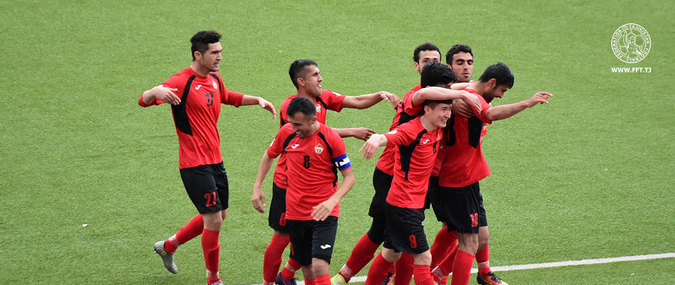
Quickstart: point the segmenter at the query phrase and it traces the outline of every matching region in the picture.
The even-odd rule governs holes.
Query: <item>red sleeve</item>
[[[323,89],[321,97],[323,101],[326,103],[328,109],[338,112],[342,111],[342,106],[344,99],[345,101],[345,96],[335,92],[328,90]]]
[[[143,92],[139,98],[138,103],[138,104],[143,107],[147,107],[155,105],[157,105],[157,101],[158,101],[156,98],[151,102],[149,104],[145,104],[145,102],[143,100]]]
[[[480,95],[473,89],[469,88],[466,88],[463,90],[471,93],[477,96],[481,104],[481,112],[479,113],[476,108],[472,107],[474,106],[469,106],[472,110],[476,117],[485,123],[490,124],[493,122],[485,117],[485,112],[493,106],[489,103]]]
[[[228,90],[224,88],[224,92],[221,92],[221,99],[223,104],[232,105],[236,107],[242,106],[241,105],[244,94]]]
[[[164,81],[161,85],[168,88],[174,88],[178,90],[174,92],[179,98],[183,99],[182,98],[184,89],[185,81],[184,75],[182,77],[183,72],[180,72],[168,78],[165,82]],[[156,98],[149,104],[145,104],[143,101],[143,94],[141,94],[138,104],[141,106],[146,107],[163,104],[163,103],[167,103]]]
[[[420,113],[421,113],[423,104],[418,105],[413,107],[412,99],[415,92],[412,92],[412,89],[411,92],[413,93],[406,93],[406,95],[404,95],[403,102],[405,108],[404,108],[403,112],[407,113],[408,115],[415,116]]]
[[[405,123],[397,127],[394,130],[384,134],[388,141],[388,145],[396,146],[397,145],[407,145],[411,143],[415,138],[411,136],[410,128],[409,127],[413,125],[415,121],[410,121],[412,122]]]
[[[275,158],[280,155],[283,151],[283,145],[286,138],[292,133],[293,133],[292,127],[290,124],[286,124],[280,129],[275,138],[267,150],[267,154],[272,158]]]

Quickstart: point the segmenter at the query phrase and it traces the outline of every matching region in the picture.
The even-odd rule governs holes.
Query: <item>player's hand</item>
[[[265,213],[265,211],[264,207],[266,207],[266,201],[264,193],[260,187],[261,186],[256,186],[254,185],[253,193],[251,199],[253,206],[257,211],[261,213]]]
[[[154,95],[155,93],[155,98],[173,105],[179,105],[181,101],[180,99],[174,92],[178,91],[177,90],[176,88],[170,88],[160,85],[155,87],[150,90]]]
[[[363,155],[364,159],[369,159],[373,157],[380,145],[379,144],[379,135],[372,135],[364,144],[360,149],[359,152],[363,152]]]
[[[383,100],[387,100],[391,103],[393,108],[396,108],[401,101],[401,99],[396,95],[392,93],[385,91],[384,91],[377,92],[382,99]]]
[[[465,91],[461,91],[463,94],[463,98],[462,100],[470,106],[474,107],[479,114],[481,111],[481,102],[477,96],[469,92]]]
[[[455,100],[452,105],[452,109],[451,110],[453,114],[459,115],[465,117],[471,117],[475,115],[469,106],[469,105],[462,100]]]
[[[332,197],[327,200],[317,205],[317,206],[313,207],[312,218],[316,221],[324,221],[330,214],[333,210],[337,204],[337,201],[335,200]]]
[[[358,139],[366,141],[368,139],[374,134],[377,133],[373,130],[368,128],[362,127],[358,127],[360,128],[352,128],[352,136]]]
[[[263,98],[259,97],[258,100],[259,105],[263,108],[267,110],[273,114],[273,119],[275,119],[277,115],[276,110],[273,104]]]
[[[534,106],[538,104],[547,104],[548,102],[547,100],[552,96],[553,96],[551,93],[547,92],[537,92],[537,93],[533,95],[534,96],[530,98],[527,103],[528,108]]]

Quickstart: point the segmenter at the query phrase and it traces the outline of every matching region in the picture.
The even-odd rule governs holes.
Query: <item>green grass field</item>
[[[478,1],[219,1],[0,1],[0,99],[0,280],[0,284],[204,284],[205,272],[199,239],[181,246],[176,257],[179,275],[168,274],[152,250],[153,242],[169,237],[195,213],[178,176],[178,144],[168,105],[146,109],[137,106],[139,95],[190,64],[189,39],[197,30],[214,29],[224,34],[221,74],[229,89],[266,98],[276,105],[295,92],[286,72],[294,59],[313,58],[319,63],[326,88],[351,96],[385,90],[402,95],[420,81],[413,68],[412,49],[422,42],[433,41],[445,52],[455,42],[472,45],[476,61],[474,79],[490,64],[505,61],[516,75],[515,87],[495,105],[525,100],[537,91],[553,92],[550,102],[489,126],[483,148],[494,175],[481,182],[490,221],[492,266],[675,252],[675,176],[674,106],[671,82],[675,73],[673,1]],[[260,158],[277,131],[278,121],[258,107],[233,108],[224,106],[219,125],[224,159],[231,183],[230,213],[221,236],[221,274],[225,284],[257,284],[262,282],[262,257],[272,233],[266,218],[251,207],[250,194]],[[504,272],[498,274],[510,284],[654,284],[675,282],[674,258],[635,262]],[[371,176],[376,160],[364,161],[357,152],[363,142],[346,139],[358,183],[342,202],[342,216],[330,273],[336,273],[371,222],[366,212],[372,195]],[[633,22],[644,26],[651,35],[652,48],[645,61],[628,65],[615,58],[610,47],[611,36],[620,25]],[[361,126],[386,131],[394,114],[386,102],[369,109],[329,114],[328,124],[337,127]],[[652,67],[652,73],[611,73],[611,67]],[[430,240],[440,227],[432,212],[427,212],[426,231]],[[271,176],[264,187],[271,197]]]

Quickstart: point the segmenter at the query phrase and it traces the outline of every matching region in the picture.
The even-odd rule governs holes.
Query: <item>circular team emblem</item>
[[[317,145],[316,145],[314,149],[317,154],[321,154],[323,152],[324,148],[319,144]]]
[[[214,79],[213,84],[214,89],[218,89],[218,87],[216,82]]]
[[[641,61],[649,54],[651,47],[651,38],[647,30],[638,24],[630,23],[623,25],[616,30],[612,36],[611,43],[612,51],[618,59],[626,63],[636,63]]]

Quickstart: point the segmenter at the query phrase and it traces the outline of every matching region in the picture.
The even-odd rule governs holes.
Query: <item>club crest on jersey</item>
[[[317,154],[321,154],[324,150],[323,146],[319,144],[317,145],[316,145],[314,149]]]
[[[213,80],[212,84],[214,89],[218,89],[218,88],[217,84],[215,80]]]
[[[316,112],[319,113],[320,113],[322,109],[321,106],[322,105],[316,105]]]
[[[441,140],[441,136],[440,132],[437,136],[436,140],[439,141]]]

